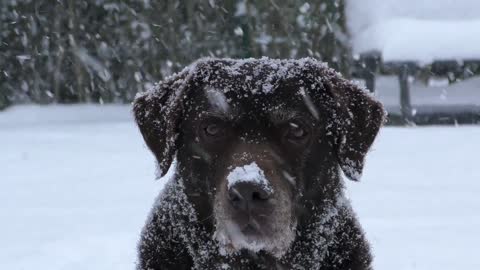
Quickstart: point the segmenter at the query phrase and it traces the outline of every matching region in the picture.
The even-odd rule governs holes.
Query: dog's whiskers
[[[296,185],[295,176],[294,178],[291,174],[284,170],[282,170],[282,174],[287,181],[293,186],[295,187]]]
[[[213,217],[213,213],[209,215],[203,219],[197,222],[201,223],[204,222]]]
[[[253,226],[254,226],[256,230],[260,231],[261,229],[261,227],[256,220],[252,217],[250,221]]]
[[[244,200],[244,197],[240,194],[236,188],[232,188],[232,190],[235,194],[240,200]]]

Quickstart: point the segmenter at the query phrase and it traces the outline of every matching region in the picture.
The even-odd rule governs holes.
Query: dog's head
[[[339,168],[352,180],[359,180],[363,169],[365,156],[384,120],[384,108],[356,85],[344,79],[336,72],[314,59],[288,60],[274,60],[263,58],[256,60],[207,59],[198,61],[179,73],[158,84],[153,91],[139,96],[134,103],[134,111],[137,123],[148,146],[155,156],[162,171],[166,173],[176,153],[178,161],[178,174],[183,179],[187,196],[197,211],[199,221],[211,227],[217,240],[226,250],[237,251],[242,249],[263,250],[280,257],[288,248],[294,239],[296,226],[307,220],[312,208],[321,211],[323,201],[333,201],[341,188]]]

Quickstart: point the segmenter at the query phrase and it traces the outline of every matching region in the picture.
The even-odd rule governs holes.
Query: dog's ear
[[[352,82],[341,77],[338,73],[334,73],[328,80],[323,80],[323,84],[330,96],[332,120],[333,125],[331,127],[339,164],[344,173],[349,179],[357,181],[360,180],[364,165],[365,157],[379,130],[385,121],[386,114],[381,103],[375,100],[363,89]]]
[[[133,103],[133,110],[136,122],[143,137],[147,145],[156,157],[160,171],[158,175],[163,176],[168,170],[176,152],[176,143],[178,135],[178,128],[179,122],[182,116],[182,107],[179,101],[177,89],[173,89],[171,83],[159,83],[154,90],[137,96]]]

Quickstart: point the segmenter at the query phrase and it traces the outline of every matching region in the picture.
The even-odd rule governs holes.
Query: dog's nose
[[[251,182],[239,182],[229,188],[228,193],[228,198],[232,205],[235,209],[244,210],[246,211],[261,205],[269,200],[272,196],[272,192],[269,187],[266,187],[257,183]]]

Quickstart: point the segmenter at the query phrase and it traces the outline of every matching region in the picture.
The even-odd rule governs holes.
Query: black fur
[[[363,169],[365,156],[384,120],[385,115],[382,106],[354,84],[342,78],[339,74],[313,59],[289,60],[274,60],[262,58],[257,60],[201,59],[181,72],[158,84],[154,90],[138,96],[134,103],[135,118],[146,143],[156,157],[162,174],[166,173],[176,155],[177,162],[175,174],[159,197],[144,228],[139,244],[138,270],[181,269],[333,269],[352,270],[371,269],[371,256],[367,242],[348,201],[343,197],[343,184],[339,169],[350,179],[358,181]],[[252,252],[244,250],[225,254],[213,236],[216,229],[214,205],[222,195],[225,176],[231,166],[240,161],[231,158],[240,152],[250,154],[249,159],[264,163],[278,189],[285,191],[292,203],[292,223],[296,224],[294,240],[280,257],[264,251]],[[206,116],[213,105],[204,92],[211,88],[222,93],[230,108],[213,108],[225,112],[225,139],[210,144],[198,137],[203,123],[210,121]],[[272,123],[269,117],[274,110],[294,113],[296,119],[305,124],[308,136],[301,144],[285,144],[284,125]],[[293,185],[286,185],[276,171],[287,172],[296,180]],[[274,157],[270,163],[262,159],[264,155]],[[285,206],[273,204],[272,209]]]

